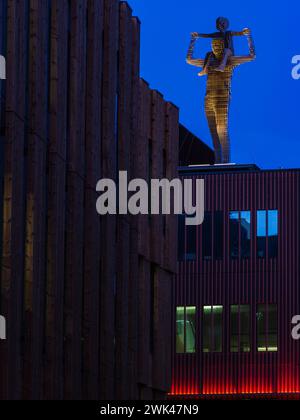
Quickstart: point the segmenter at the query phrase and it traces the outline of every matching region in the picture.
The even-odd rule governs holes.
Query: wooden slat
[[[102,270],[101,279],[101,288],[100,292],[101,298],[100,305],[101,309],[100,322],[101,337],[100,346],[100,399],[111,399],[114,394],[115,379],[113,374],[115,366],[115,349],[114,345],[115,335],[115,306],[116,270],[116,217],[112,215],[108,215],[101,218],[101,238],[104,245],[101,255],[101,266]],[[116,179],[117,173],[117,129],[115,121],[116,115],[117,69],[117,56],[119,36],[119,2],[116,0],[104,0],[104,24],[103,87],[102,116],[102,148],[101,152],[102,162],[102,178]]]
[[[97,198],[95,186],[101,177],[101,141],[102,137],[101,124],[102,82],[102,62],[103,0],[88,0],[87,41],[87,87],[86,120],[85,154],[86,170],[85,199],[84,242],[84,301],[83,324],[83,393],[84,399],[97,400],[99,395],[99,377],[100,373],[99,366],[100,338],[100,287],[101,277],[100,273],[101,253],[101,242],[100,219],[94,208]]]
[[[45,280],[46,254],[45,250],[46,230],[46,170],[48,106],[47,78],[48,74],[49,50],[47,31],[49,23],[49,6],[47,0],[38,1],[30,0],[30,28],[29,83],[28,102],[29,106],[28,125],[28,141],[26,187],[26,224],[24,296],[25,318],[24,369],[24,397],[37,399],[41,397],[43,378],[43,357],[45,317]]]
[[[49,126],[48,187],[47,262],[46,336],[45,398],[59,400],[63,398],[63,359],[64,337],[64,305],[65,271],[65,226],[66,204],[66,187],[67,105],[68,98],[67,94],[68,82],[68,33],[69,13],[68,2],[59,0],[53,0],[51,11],[51,64],[50,71]]]
[[[86,0],[79,0],[71,3],[70,21],[69,74],[69,99],[68,107],[69,111],[68,142],[67,198],[66,225],[66,265],[64,314],[65,318],[65,352],[64,357],[65,375],[64,398],[69,399],[80,399],[82,395],[82,328],[83,280],[84,226],[84,187],[85,165],[85,123],[86,77]]]

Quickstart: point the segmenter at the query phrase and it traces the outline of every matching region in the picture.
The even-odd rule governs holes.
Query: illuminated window
[[[257,256],[260,258],[267,258],[267,249],[268,251],[268,255],[271,259],[277,257],[278,251],[278,210],[258,210],[257,213]]]
[[[250,258],[251,231],[251,211],[232,211],[229,216],[230,222],[230,254],[231,258]]]
[[[195,353],[196,349],[196,339],[195,334],[196,330],[195,326],[196,316],[196,307],[177,307],[176,312],[176,353]]]
[[[250,305],[231,305],[231,318],[230,322],[231,328],[231,343],[230,341],[231,352],[250,352],[251,348],[250,347]]]
[[[277,305],[271,304],[269,305],[263,304],[257,306],[257,346],[258,352],[278,352],[278,328]]]
[[[222,352],[222,342],[223,334],[222,336],[223,313],[223,306],[204,306],[203,309],[203,353],[218,353]]]

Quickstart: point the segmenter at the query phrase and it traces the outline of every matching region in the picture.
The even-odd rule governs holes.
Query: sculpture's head
[[[227,18],[223,17],[219,17],[216,22],[217,29],[222,32],[225,32],[229,27],[229,20]]]
[[[212,42],[212,50],[214,54],[217,59],[222,59],[224,52],[224,41],[221,39],[213,39]]]

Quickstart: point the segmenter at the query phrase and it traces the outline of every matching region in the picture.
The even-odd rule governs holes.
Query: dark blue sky
[[[189,41],[190,31],[211,32],[215,30],[215,21],[217,16],[227,16],[231,23],[230,28],[236,30],[251,27],[256,47],[257,58],[255,62],[238,67],[234,73],[230,117],[230,131],[232,147],[232,161],[239,163],[255,163],[264,168],[279,168],[300,167],[300,133],[299,124],[300,80],[296,81],[291,78],[292,67],[291,60],[294,55],[300,55],[300,0],[288,0],[284,2],[273,2],[269,0],[236,1],[226,0],[201,1],[197,0],[128,0],[134,12],[142,21],[141,74],[150,84],[152,88],[160,90],[167,100],[171,101],[180,107],[180,119],[183,124],[211,146],[211,139],[204,113],[205,78],[197,78],[197,69],[186,64],[185,59]],[[245,37],[235,40],[236,54],[247,53],[247,43]],[[208,40],[200,40],[197,52],[202,57],[211,48]]]

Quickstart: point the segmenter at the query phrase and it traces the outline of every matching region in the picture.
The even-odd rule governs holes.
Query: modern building
[[[129,178],[177,178],[179,132],[178,109],[149,87],[139,76],[140,23],[126,3],[115,0],[48,0],[31,1],[2,0],[0,8],[0,53],[7,58],[7,81],[1,81],[1,184],[1,257],[0,312],[7,320],[7,340],[0,342],[0,399],[117,399],[162,398],[171,388],[171,303],[172,287],[177,267],[177,217],[162,217],[98,216],[96,210],[96,184],[101,177],[117,180],[119,170],[126,170]]]
[[[185,216],[180,217],[178,249],[179,269],[175,284],[173,307],[173,380],[170,398],[214,398],[218,397],[235,398],[267,397],[274,398],[300,398],[300,342],[292,338],[292,318],[300,313],[300,170],[260,170],[256,165],[188,165],[179,169],[181,178],[205,179],[205,221],[200,227],[185,226]]]

